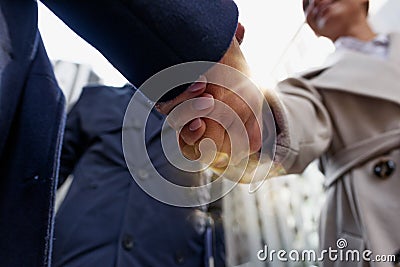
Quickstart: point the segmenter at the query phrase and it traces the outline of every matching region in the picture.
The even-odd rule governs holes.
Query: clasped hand
[[[185,91],[172,100],[167,102],[157,104],[158,111],[164,114],[169,114],[167,121],[178,133],[179,145],[182,152],[185,157],[192,160],[198,160],[200,157],[211,163],[211,167],[224,168],[230,164],[236,164],[260,150],[262,142],[261,131],[262,133],[261,112],[263,97],[258,88],[249,78],[250,74],[248,65],[240,49],[239,44],[243,37],[244,28],[239,24],[238,31],[229,48],[220,62],[210,69]],[[215,151],[209,151],[210,146],[202,146],[203,140],[211,139],[214,144]]]

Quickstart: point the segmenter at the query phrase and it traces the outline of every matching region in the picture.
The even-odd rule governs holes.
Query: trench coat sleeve
[[[306,168],[308,164],[322,155],[331,143],[333,132],[331,120],[328,112],[323,103],[321,96],[315,88],[309,84],[307,80],[302,78],[291,78],[279,83],[276,91],[267,91],[265,95],[273,113],[277,130],[276,154],[274,160],[277,166],[282,167],[286,173],[300,173]]]
[[[61,0],[41,0],[49,8],[73,30],[102,53],[136,88],[153,75],[162,70],[177,64],[194,61],[205,61],[218,62],[229,47],[236,30],[238,17],[237,5],[231,0],[199,0],[193,1],[181,0]],[[202,67],[188,75],[192,76],[194,82],[199,75],[205,72],[207,67]],[[177,91],[171,90],[166,100],[172,98],[182,91],[184,87],[179,87]],[[160,88],[161,92],[169,89]]]
[[[84,131],[82,124],[80,109],[82,102],[80,98],[68,114],[65,129],[64,135],[61,155],[60,162],[60,166],[58,187],[60,187],[65,181],[68,176],[72,173],[77,163],[87,147],[88,147],[90,141],[88,135]]]

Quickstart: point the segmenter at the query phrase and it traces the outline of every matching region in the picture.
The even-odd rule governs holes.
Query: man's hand
[[[188,158],[194,160],[200,157],[199,145],[201,141],[210,138],[217,147],[217,155],[212,166],[223,168],[228,164],[230,159],[235,162],[256,152],[261,148],[261,128],[259,123],[261,115],[261,106],[263,98],[259,90],[249,79],[249,68],[240,50],[238,41],[243,39],[244,28],[240,25],[230,47],[220,62],[211,69],[193,85],[175,99],[157,106],[158,110],[167,114],[176,106],[191,98],[196,98],[187,105],[184,110],[180,109],[179,112],[172,112],[168,119],[170,123],[179,133],[179,142],[182,153]],[[187,118],[196,118],[187,124]],[[230,158],[233,145],[235,154]],[[229,113],[229,108],[235,115]]]

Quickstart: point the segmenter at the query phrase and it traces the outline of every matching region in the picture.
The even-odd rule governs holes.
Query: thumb
[[[244,26],[239,22],[236,30],[235,37],[237,40],[239,44],[241,44],[244,38],[245,30]]]

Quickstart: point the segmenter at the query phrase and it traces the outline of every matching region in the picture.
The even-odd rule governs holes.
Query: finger
[[[197,160],[200,156],[200,154],[198,150],[194,145],[190,145],[188,144],[179,136],[178,140],[180,149],[184,157],[190,160]]]
[[[244,38],[245,30],[244,26],[239,22],[236,30],[235,37],[239,44],[239,46],[242,42]]]
[[[218,118],[217,121],[221,122],[224,127],[221,131],[224,130],[221,133],[209,131],[204,136],[215,139],[215,136],[224,134],[224,137],[221,143],[217,143],[218,151],[226,154],[231,156],[232,164],[236,164],[242,160],[255,152],[259,151],[261,147],[261,129],[257,119],[255,116],[251,116],[244,121],[243,121],[237,116],[232,116],[232,113],[226,112],[221,112],[225,116],[226,114],[230,115],[231,121],[228,123],[223,123],[224,118]],[[218,110],[218,104],[217,106],[211,114],[213,114],[215,110]],[[220,117],[217,113],[213,118]]]
[[[229,162],[229,155],[231,155],[231,144],[230,139],[228,133],[229,132],[225,132],[224,137],[223,144],[220,152],[224,154],[224,155],[228,155],[228,161],[225,162],[221,161],[220,162],[216,161],[214,165],[219,168],[223,168],[227,166]]]
[[[214,107],[214,99],[212,95],[207,93],[203,93],[200,97],[188,100],[184,103],[182,103],[175,108],[171,111],[167,118],[167,122],[171,127],[177,131],[180,131],[182,127],[187,124],[192,120],[199,117],[204,117],[212,111]]]
[[[256,118],[252,117],[252,118],[248,120],[245,124],[245,126],[247,133],[249,141],[249,144],[250,154],[257,152],[261,149],[262,143],[262,138],[261,127],[258,122]]]
[[[206,130],[206,126],[205,122],[201,119],[197,118],[194,120],[189,124],[185,125],[182,129],[180,133],[180,136],[186,144],[190,145],[194,145],[197,141],[199,141],[204,134]]]
[[[206,80],[205,76],[200,76],[200,78],[183,92],[180,94],[175,98],[169,101],[156,103],[156,107],[157,111],[163,114],[169,114],[172,109],[181,103],[189,99],[191,99],[199,96],[205,92],[206,88]]]
[[[235,119],[231,125],[227,130],[228,136],[224,140],[224,151],[230,155],[231,155],[231,164],[235,165],[241,161],[244,158],[248,156],[250,152],[248,135],[245,127],[243,122],[239,119]]]
[[[224,129],[219,123],[211,119],[205,118],[203,118],[204,121],[206,125],[206,128],[202,139],[208,138],[212,140],[214,143],[217,149],[219,152],[223,144],[225,130]]]
[[[253,115],[243,122],[239,119],[235,119],[228,129],[226,130],[229,135],[229,139],[225,137],[224,144],[222,151],[232,154],[231,160],[233,165],[237,164],[245,158],[261,149],[262,140],[261,139],[261,129],[258,123],[258,121]]]
[[[217,152],[216,156],[214,160],[211,165],[214,168],[218,168],[222,169],[227,167],[229,163],[229,155],[225,153],[221,152]]]

